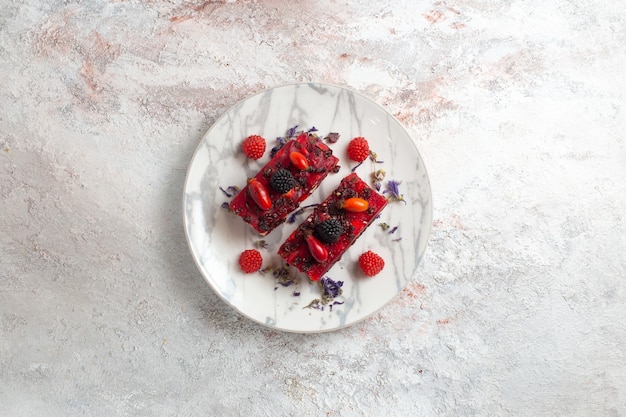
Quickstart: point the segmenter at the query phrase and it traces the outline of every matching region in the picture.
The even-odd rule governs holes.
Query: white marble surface
[[[626,416],[626,238],[625,60],[626,16],[622,2],[588,1],[274,1],[0,1],[0,416],[290,415],[305,416]],[[432,238],[416,280],[377,315],[346,330],[318,335],[294,335],[268,330],[238,315],[214,294],[198,272],[186,247],[182,224],[181,190],[192,151],[211,124],[236,101],[275,84],[314,80],[349,86],[371,97],[404,122],[425,159],[433,187],[434,217]]]

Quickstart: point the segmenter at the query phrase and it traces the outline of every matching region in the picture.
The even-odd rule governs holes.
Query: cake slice
[[[307,198],[319,185],[329,172],[338,172],[338,158],[332,155],[332,150],[315,135],[302,132],[297,138],[286,142],[275,154],[271,160],[260,170],[254,178],[249,179],[248,183],[233,199],[229,205],[229,209],[240,217],[261,235],[266,235],[278,226],[283,223],[288,215],[299,207],[299,203]]]
[[[278,253],[288,264],[303,272],[313,281],[318,281],[341,257],[344,253],[368,227],[384,208],[389,201],[373,189],[356,174],[352,173],[343,179],[337,189],[332,192],[323,202],[316,206],[314,210],[292,233],[280,247]]]

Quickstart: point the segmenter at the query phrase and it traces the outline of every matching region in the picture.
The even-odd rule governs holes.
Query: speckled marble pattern
[[[590,1],[276,1],[2,1],[0,7],[0,416],[288,415],[307,416],[626,416],[626,256],[625,43],[626,13],[621,2]],[[380,313],[346,330],[318,335],[285,334],[268,330],[238,315],[215,295],[195,268],[182,228],[181,191],[192,152],[211,124],[236,101],[276,84],[312,80],[348,86],[373,98],[406,125],[426,162],[433,190],[434,214],[432,237],[417,278]]]

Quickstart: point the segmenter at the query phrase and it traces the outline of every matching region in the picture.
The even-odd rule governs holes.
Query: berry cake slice
[[[319,185],[329,172],[338,172],[338,158],[332,155],[332,150],[315,135],[302,132],[297,138],[286,142],[276,153],[272,159],[260,170],[255,177],[248,180],[248,184],[234,197],[229,206],[230,210],[239,216],[256,230],[260,235],[266,235],[278,226],[283,223],[288,215],[299,207],[299,203],[307,198]]]
[[[344,253],[368,227],[388,203],[387,199],[379,194],[358,177],[356,173],[352,173],[343,179],[337,189],[330,194],[292,233],[280,247],[278,253],[285,261],[307,275],[312,281],[318,281],[341,257]]]

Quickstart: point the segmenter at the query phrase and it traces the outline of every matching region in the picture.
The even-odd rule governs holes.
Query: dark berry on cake
[[[275,171],[270,180],[270,184],[273,189],[282,194],[289,192],[296,184],[296,180],[289,170],[284,168],[280,168]]]
[[[343,227],[340,221],[334,218],[331,218],[318,223],[315,227],[315,235],[321,242],[326,243],[333,243],[337,241],[344,231]]]

